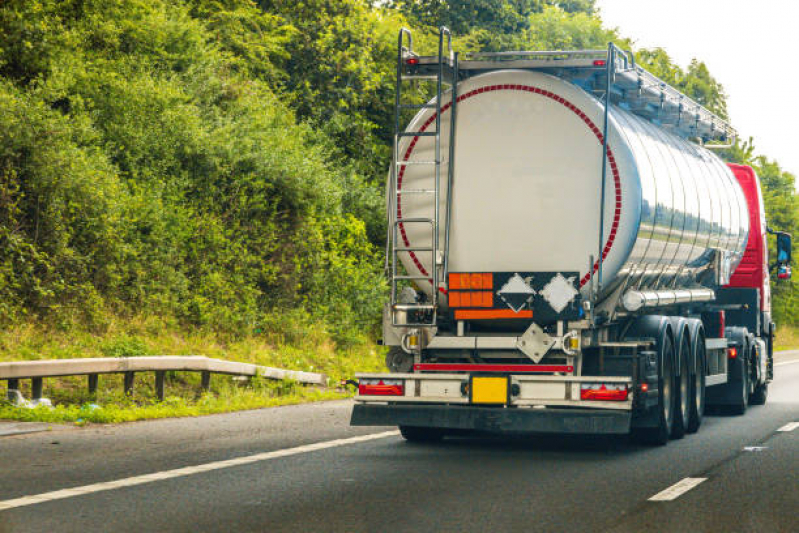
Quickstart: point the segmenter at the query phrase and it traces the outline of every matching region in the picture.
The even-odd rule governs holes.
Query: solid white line
[[[774,363],[774,366],[780,366],[799,363],[799,360],[791,360],[793,361],[789,361]]]
[[[657,494],[649,498],[649,501],[671,501],[705,481],[708,478],[685,478]]]
[[[790,432],[799,427],[799,422],[791,422],[780,428],[776,431],[783,432]]]
[[[237,466],[331,448],[385,438],[399,435],[399,431],[389,431],[373,434],[322,442],[231,459],[148,474],[106,482],[65,489],[3,501],[0,501],[0,511],[8,509],[26,506],[40,503],[142,484]]]

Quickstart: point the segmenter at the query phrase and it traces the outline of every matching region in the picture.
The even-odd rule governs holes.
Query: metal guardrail
[[[50,377],[88,375],[89,393],[96,392],[99,374],[123,373],[125,393],[129,393],[132,389],[136,372],[155,372],[156,393],[161,400],[164,396],[164,379],[166,371],[193,371],[202,373],[201,386],[207,391],[210,387],[210,378],[212,373],[243,376],[260,376],[268,379],[291,380],[304,384],[319,385],[327,385],[327,377],[323,374],[288,370],[245,363],[228,361],[200,356],[146,356],[142,357],[107,358],[92,358],[49,360],[0,362],[0,380],[7,380],[9,390],[18,389],[20,379],[32,379],[32,398],[37,399],[42,397],[43,378]]]

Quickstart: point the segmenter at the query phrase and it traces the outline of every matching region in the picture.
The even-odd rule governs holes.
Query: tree
[[[686,72],[673,62],[666,52],[661,48],[645,49],[636,52],[636,60],[651,72],[667,83],[677,88],[701,105],[724,119],[728,118],[726,101],[727,97],[722,86],[710,73],[708,67],[703,63],[693,58]]]
[[[388,5],[401,11],[411,20],[419,25],[433,27],[446,26],[456,34],[465,34],[475,30],[481,30],[496,34],[510,35],[530,28],[530,16],[535,13],[541,13],[548,6],[553,6],[567,13],[582,13],[590,16],[594,11],[595,0],[422,0],[394,0]]]

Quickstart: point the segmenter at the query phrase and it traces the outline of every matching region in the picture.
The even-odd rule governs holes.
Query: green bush
[[[381,224],[380,202],[351,162],[334,163],[338,148],[323,133],[301,122],[272,88],[288,77],[282,70],[290,55],[286,46],[298,33],[280,17],[264,13],[248,1],[215,2],[117,1],[19,0],[6,3],[0,11],[0,115],[5,126],[0,137],[0,320],[8,323],[31,317],[66,327],[76,323],[91,324],[101,332],[108,312],[125,315],[147,311],[223,332],[247,332],[276,310],[306,305],[311,315],[334,324],[329,331],[344,338],[358,325],[371,329],[378,315],[370,298],[382,298],[375,253],[358,213],[375,225]]]

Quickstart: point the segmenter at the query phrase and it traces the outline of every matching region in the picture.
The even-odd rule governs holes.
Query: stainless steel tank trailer
[[[749,167],[725,164],[712,150],[733,141],[737,132],[725,121],[636,64],[633,55],[612,44],[605,50],[481,53],[462,58],[452,50],[449,30],[440,28],[438,55],[420,56],[413,51],[411,32],[402,29],[398,43],[394,149],[386,190],[388,221],[386,264],[392,291],[383,316],[383,343],[389,346],[386,374],[360,374],[353,425],[399,425],[406,439],[431,441],[453,432],[476,431],[525,432],[634,433],[660,444],[698,429],[708,401],[743,411],[748,403],[763,403],[772,374],[773,324],[771,316],[765,213],[757,177]],[[406,101],[407,81],[427,84],[435,94],[426,102]],[[779,237],[781,273],[790,272],[790,235]],[[406,125],[403,118],[408,109],[416,113]]]

